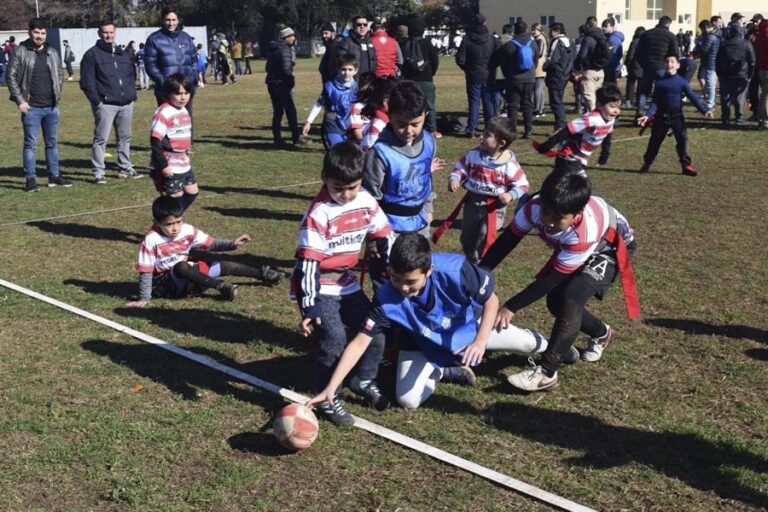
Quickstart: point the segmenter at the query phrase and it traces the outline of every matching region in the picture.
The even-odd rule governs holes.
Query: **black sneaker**
[[[285,275],[283,272],[277,271],[273,269],[267,265],[263,265],[260,269],[261,278],[259,278],[261,282],[269,286],[274,286],[280,283],[284,279]]]
[[[217,287],[218,290],[225,299],[229,301],[234,301],[236,297],[237,293],[238,286],[232,283],[227,282],[223,282],[222,284]]]
[[[390,404],[390,402],[388,398],[382,395],[375,380],[364,381],[355,376],[350,379],[349,387],[354,393],[360,396],[373,405],[377,410],[382,411],[388,408]]]
[[[36,178],[27,178],[24,190],[26,192],[37,192],[39,189]]]
[[[351,427],[354,423],[354,418],[344,408],[338,395],[334,399],[332,406],[328,402],[324,402],[317,406],[317,408],[326,418],[339,427]]]
[[[472,369],[466,366],[456,366],[452,367],[447,367],[443,368],[443,374],[441,382],[447,382],[467,386],[474,386],[476,382],[476,377]]]
[[[54,177],[50,177],[48,181],[48,187],[71,187],[73,186],[72,182],[68,181],[59,175]]]

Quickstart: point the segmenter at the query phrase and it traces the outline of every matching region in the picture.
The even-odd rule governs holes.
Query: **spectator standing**
[[[403,67],[403,78],[417,82],[426,96],[427,104],[427,115],[425,125],[425,129],[431,133],[435,138],[441,138],[442,134],[437,130],[436,115],[436,91],[433,78],[437,71],[439,64],[439,57],[435,48],[423,36],[426,26],[422,18],[417,17],[409,20],[408,27],[409,36],[402,49],[404,62]]]
[[[8,60],[5,53],[4,49],[6,44],[9,42],[6,40],[1,49],[0,47],[0,85],[5,84],[6,80],[6,72]]]
[[[251,61],[254,57],[254,52],[253,45],[252,41],[247,41],[244,47],[244,55],[245,67],[244,74],[248,75],[252,74]]]
[[[234,39],[234,42],[231,48],[231,57],[234,62],[235,68],[234,74],[239,75],[243,74],[242,66],[243,52],[243,47],[242,42],[238,39]]]
[[[665,56],[678,54],[677,41],[676,37],[669,29],[671,18],[662,15],[657,26],[643,33],[638,44],[637,53],[640,64],[643,69],[643,75],[638,84],[638,99],[636,107],[637,117],[644,115],[648,99],[652,92],[654,81],[659,73],[666,71]]]
[[[335,57],[336,48],[338,44],[335,37],[335,30],[332,24],[326,22],[321,28],[321,34],[325,50],[320,62],[319,69],[321,76],[321,80],[323,84],[333,80],[337,73]]]
[[[494,61],[500,65],[505,79],[505,86],[507,98],[507,115],[512,124],[513,131],[517,130],[517,115],[519,110],[523,112],[524,128],[522,138],[527,139],[532,135],[533,111],[533,94],[535,83],[535,56],[536,46],[527,30],[527,24],[523,21],[519,21],[514,24],[514,37],[506,44],[500,47],[494,54]]]
[[[640,38],[645,31],[645,28],[641,26],[636,28],[625,59],[627,71],[626,93],[623,108],[631,108],[636,101],[636,88],[638,81],[643,75],[643,70],[637,54],[637,49]]]
[[[219,76],[220,70],[220,65],[218,55],[219,55],[218,51],[220,47],[220,42],[218,36],[214,34],[212,38],[209,46],[210,50],[210,54],[212,75],[213,80],[217,80]]]
[[[130,55],[115,44],[116,28],[112,20],[105,20],[100,23],[98,31],[99,41],[83,55],[80,66],[80,86],[90,103],[95,122],[91,160],[94,183],[101,185],[106,184],[105,169],[105,154],[108,138],[114,125],[117,141],[118,178],[138,178],[142,177],[134,170],[130,155],[130,149],[134,103],[137,97],[135,68]]]
[[[235,84],[235,69],[231,51],[230,50],[230,46],[224,34],[220,34],[219,37],[220,42],[217,53],[218,53],[218,62],[220,67],[219,71],[223,85],[228,85],[228,80]]]
[[[384,26],[379,23],[373,23],[371,29],[372,34],[371,39],[371,43],[375,49],[376,61],[377,63],[375,73],[377,77],[383,77],[387,76],[396,77],[403,63],[403,56],[399,45],[396,40],[388,35]]]
[[[353,26],[349,36],[341,41],[338,46],[334,56],[338,60],[343,54],[348,53],[353,55],[359,60],[359,73],[372,72],[376,73],[377,67],[377,57],[375,48],[371,43],[369,32],[368,21],[365,16],[357,16],[353,18]],[[338,62],[334,62],[334,74],[338,66]]]
[[[457,52],[455,58],[459,67],[464,71],[468,104],[468,121],[465,134],[474,138],[478,126],[480,107],[482,102],[484,125],[487,127],[496,114],[496,106],[493,95],[495,74],[491,73],[491,62],[494,52],[500,45],[487,29],[485,15],[477,14],[472,25],[467,28],[467,34]]]
[[[586,30],[574,62],[574,72],[579,76],[582,89],[583,98],[586,103],[586,109],[590,112],[596,108],[596,91],[603,86],[605,75],[604,69],[608,62],[602,62],[602,48],[608,45],[604,33],[597,25],[596,17],[588,17],[586,25]]]
[[[548,54],[548,45],[549,45],[540,23],[534,23],[531,28],[531,32],[533,39],[537,46],[536,59],[534,99],[534,117],[540,117],[544,115],[544,89],[546,76],[546,72],[543,68],[545,62]]]
[[[734,104],[736,125],[746,124],[743,108],[744,96],[747,89],[749,79],[752,75],[755,65],[755,55],[751,44],[743,38],[741,26],[733,22],[728,26],[727,39],[720,45],[716,59],[716,71],[721,84],[720,89],[720,95],[722,114],[722,126],[726,129],[730,127],[730,105]]]
[[[60,116],[57,106],[61,97],[63,76],[58,52],[46,43],[47,31],[47,24],[43,19],[35,18],[29,21],[29,38],[16,48],[11,55],[9,60],[7,82],[11,100],[17,104],[20,113],[24,133],[23,154],[23,164],[26,180],[25,191],[34,192],[38,190],[36,175],[36,154],[38,131],[42,128],[45,145],[45,155],[49,187],[71,187],[72,183],[60,175],[57,139]]]
[[[301,134],[297,119],[296,109],[293,97],[293,89],[295,85],[295,78],[293,72],[295,60],[292,48],[295,44],[296,39],[294,31],[288,26],[279,31],[279,39],[270,43],[266,64],[266,77],[265,82],[267,86],[273,110],[272,125],[273,139],[275,146],[284,145],[281,133],[281,124],[284,113],[286,117],[290,128],[293,145],[301,142],[300,136]]]
[[[694,54],[700,58],[700,64],[698,78],[704,92],[704,103],[710,111],[714,106],[717,80],[716,65],[716,59],[722,39],[715,35],[715,29],[711,23],[707,20],[703,20],[698,24],[701,34],[697,44],[694,50]]]
[[[149,90],[149,83],[148,76],[146,72],[144,56],[145,56],[145,47],[144,43],[139,43],[139,48],[136,54],[137,70],[137,74],[139,78],[140,82],[140,88],[143,90]]]
[[[206,79],[205,75],[208,64],[208,55],[201,43],[197,44],[197,61],[198,83],[198,87],[205,87],[206,83]]]
[[[67,40],[63,40],[64,52],[64,59],[63,59],[68,75],[67,81],[72,81],[74,73],[73,70],[73,64],[72,64],[75,60],[75,56],[73,51]]]
[[[570,78],[573,61],[573,50],[562,23],[556,22],[550,26],[550,46],[547,58],[543,68],[546,72],[545,82],[549,92],[549,102],[555,118],[555,131],[566,127],[566,115],[564,103],[564,92]]]
[[[720,15],[713,15],[709,20],[712,27],[712,32],[717,38],[721,40],[725,38],[725,32],[724,23]]]
[[[621,74],[622,58],[624,53],[623,48],[623,43],[625,39],[624,34],[615,28],[615,19],[611,17],[603,21],[602,26],[603,32],[606,38],[610,54],[610,58],[608,63],[604,70],[604,82],[616,84]]]
[[[755,38],[756,60],[756,73],[760,82],[760,91],[758,111],[759,129],[762,131],[768,131],[768,20],[764,19],[760,21],[757,34]]]

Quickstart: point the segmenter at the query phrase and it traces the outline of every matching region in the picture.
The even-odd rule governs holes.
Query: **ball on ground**
[[[317,419],[311,409],[303,405],[294,403],[288,405],[281,410],[274,419],[273,426],[274,434],[280,444],[288,449],[296,451],[302,450],[307,448],[314,442],[318,435],[319,429]]]

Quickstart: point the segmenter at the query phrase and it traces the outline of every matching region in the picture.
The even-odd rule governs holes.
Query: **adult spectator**
[[[3,51],[6,57],[6,61],[10,61],[10,56],[15,50],[19,46],[16,42],[15,36],[10,36],[6,42],[3,47]]]
[[[64,40],[63,43],[64,49],[64,53],[63,60],[68,74],[67,81],[72,81],[74,73],[72,64],[75,60],[75,56],[73,50],[69,44],[68,40]]]
[[[637,54],[637,48],[640,38],[645,31],[644,27],[641,26],[636,28],[625,59],[627,71],[626,92],[623,108],[631,108],[636,102],[636,87],[643,74],[643,70]]]
[[[579,76],[582,89],[583,99],[586,103],[587,112],[596,109],[596,91],[603,85],[605,76],[604,69],[608,62],[599,62],[600,47],[608,45],[604,33],[597,25],[597,19],[591,15],[587,20],[586,29],[574,62],[574,72]]]
[[[357,58],[359,63],[358,74],[369,72],[376,73],[377,67],[377,56],[376,51],[371,42],[369,34],[369,25],[366,16],[357,16],[353,18],[353,30],[349,33],[349,37],[342,40],[338,45],[335,54],[336,66],[338,66],[340,57],[348,53],[353,55]]]
[[[321,35],[325,50],[319,65],[319,71],[321,75],[321,80],[323,84],[333,80],[336,76],[338,72],[336,66],[335,55],[337,44],[335,37],[335,28],[329,23],[324,23],[321,28]]]
[[[548,42],[546,37],[543,33],[543,30],[540,23],[534,23],[531,27],[531,34],[537,48],[536,55],[535,83],[534,92],[534,117],[540,117],[544,115],[544,91],[546,72],[543,68],[548,52]]]
[[[717,15],[713,15],[709,20],[712,27],[712,33],[720,39],[725,39],[725,30],[724,23],[721,16]]]
[[[516,132],[518,110],[522,111],[524,124],[524,130],[522,138],[528,138],[532,135],[533,113],[533,94],[535,82],[535,56],[536,46],[527,30],[527,24],[523,21],[518,21],[513,25],[514,37],[508,43],[500,47],[494,54],[494,61],[499,64],[505,79],[505,86],[507,98],[507,114],[513,128]]]
[[[549,92],[549,103],[555,117],[555,131],[566,127],[566,115],[564,103],[564,93],[571,74],[573,61],[573,50],[562,23],[556,22],[550,25],[550,47],[546,62],[543,67],[546,72],[545,82]]]
[[[417,82],[426,96],[427,104],[427,112],[425,127],[435,138],[441,138],[442,134],[437,130],[436,115],[436,91],[433,78],[439,67],[439,57],[437,51],[423,35],[426,29],[426,25],[423,19],[419,17],[414,17],[408,21],[408,32],[409,36],[402,47],[403,61],[402,75],[405,79]]]
[[[193,100],[197,83],[196,62],[196,48],[192,37],[184,31],[179,14],[172,6],[165,6],[161,12],[162,28],[148,36],[145,46],[145,65],[147,73],[154,82],[157,105],[161,105],[165,100],[162,87],[167,77],[176,73],[181,73],[185,75],[190,85],[190,97],[186,107],[190,117],[193,118]]]
[[[6,40],[1,49],[0,47],[0,85],[6,84],[5,83],[7,64],[8,60],[6,55],[4,51],[5,45],[9,42]]]
[[[293,98],[293,89],[296,85],[293,70],[295,63],[295,59],[292,48],[295,44],[296,39],[294,31],[288,26],[279,31],[279,39],[271,42],[269,47],[266,64],[266,77],[265,81],[271,101],[273,110],[272,124],[273,140],[275,145],[279,146],[284,144],[281,133],[281,125],[283,114],[287,117],[293,144],[301,143],[301,134],[297,119],[296,107]]]
[[[752,77],[750,77],[747,94],[748,102],[750,106],[751,115],[748,121],[758,121],[758,115],[759,96],[760,84],[757,66],[755,66]],[[758,28],[760,23],[764,18],[762,14],[757,13],[752,18],[747,28],[747,34],[746,39],[752,44],[755,54],[757,53],[756,40],[758,33]]]
[[[80,86],[90,103],[95,122],[91,160],[94,184],[106,184],[105,167],[105,153],[111,130],[114,125],[117,141],[117,162],[119,178],[138,178],[142,176],[133,169],[130,153],[134,104],[137,97],[135,68],[130,55],[115,44],[116,28],[112,20],[104,20],[99,24],[98,34],[99,40],[83,56],[80,66]]]
[[[209,47],[211,63],[211,67],[212,73],[211,75],[213,80],[217,80],[219,76],[220,72],[219,53],[219,49],[221,45],[218,35],[214,34],[210,42]]]
[[[61,97],[63,75],[58,52],[46,43],[47,24],[43,19],[35,18],[29,21],[29,38],[16,48],[9,58],[7,82],[11,100],[17,104],[21,117],[24,135],[23,152],[23,166],[26,180],[25,191],[33,192],[38,190],[36,175],[36,153],[38,133],[42,125],[45,148],[45,155],[49,187],[71,187],[72,183],[60,175],[57,138],[60,115],[57,106]]]
[[[760,83],[760,91],[758,112],[759,128],[762,131],[768,131],[768,20],[764,19],[759,22],[758,32],[755,38],[756,62],[757,73]]]
[[[504,45],[510,41],[511,41],[514,36],[513,32],[513,28],[511,24],[506,24],[502,26],[502,33],[499,38],[500,45]]]
[[[720,46],[716,60],[716,71],[721,84],[720,89],[720,94],[722,114],[722,126],[726,129],[730,127],[730,105],[734,104],[736,124],[746,124],[743,111],[743,101],[747,86],[755,65],[755,55],[751,44],[743,38],[742,27],[736,22],[732,22],[728,27],[726,39]]]
[[[496,39],[488,32],[485,15],[478,14],[473,21],[472,25],[467,28],[467,34],[457,52],[455,58],[459,67],[464,71],[468,104],[468,121],[465,133],[471,137],[474,136],[478,125],[480,106],[482,101],[484,122],[486,127],[496,114],[496,107],[493,96],[493,85],[491,81],[495,78],[490,74],[491,61],[494,51],[500,46]]]
[[[637,117],[644,116],[647,101],[652,92],[654,81],[659,73],[665,69],[665,56],[678,54],[677,41],[675,36],[670,30],[671,18],[663,15],[659,20],[657,26],[643,33],[638,44],[637,52],[640,64],[643,69],[643,76],[638,85],[638,99],[636,107]]]
[[[240,40],[236,38],[233,43],[231,49],[231,57],[234,62],[236,75],[242,75],[243,73],[242,67],[243,51],[243,46]]]
[[[702,20],[699,24],[701,34],[693,53],[700,58],[700,64],[698,78],[704,92],[704,103],[708,110],[712,110],[714,106],[717,80],[716,65],[716,59],[721,43],[721,39],[715,35],[714,28],[710,22],[706,20]]]
[[[384,26],[378,23],[373,23],[371,27],[371,43],[375,49],[376,61],[376,69],[375,73],[377,77],[384,77],[388,76],[395,77],[403,62],[403,56],[399,45],[396,40],[388,35]]]
[[[149,83],[148,76],[146,72],[144,56],[145,56],[145,47],[144,43],[139,43],[139,48],[136,54],[137,74],[139,78],[141,90],[149,90]]]
[[[615,19],[611,17],[604,20],[602,24],[603,33],[606,38],[610,54],[610,59],[604,70],[604,82],[616,84],[621,74],[622,58],[624,53],[623,48],[623,43],[625,39],[624,34],[615,28]]]
[[[254,51],[253,42],[249,40],[246,43],[244,47],[244,60],[245,66],[244,75],[252,75],[251,61],[254,57]]]

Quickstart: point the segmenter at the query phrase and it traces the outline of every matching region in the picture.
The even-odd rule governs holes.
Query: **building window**
[[[647,19],[652,20],[658,20],[662,16],[663,8],[663,0],[647,0]]]
[[[519,21],[522,21],[523,19],[522,17],[518,17],[510,16],[509,19],[509,24],[512,25],[513,25]]]
[[[622,14],[618,13],[608,13],[606,18],[613,18],[616,24],[619,25],[622,23]]]
[[[542,27],[548,27],[552,25],[556,21],[556,17],[552,16],[542,15],[540,18],[540,23]]]
[[[631,19],[631,4],[632,0],[625,0],[624,18],[627,20]]]
[[[682,25],[690,25],[691,23],[692,15],[690,14],[680,14],[682,15],[678,15],[678,23]]]

